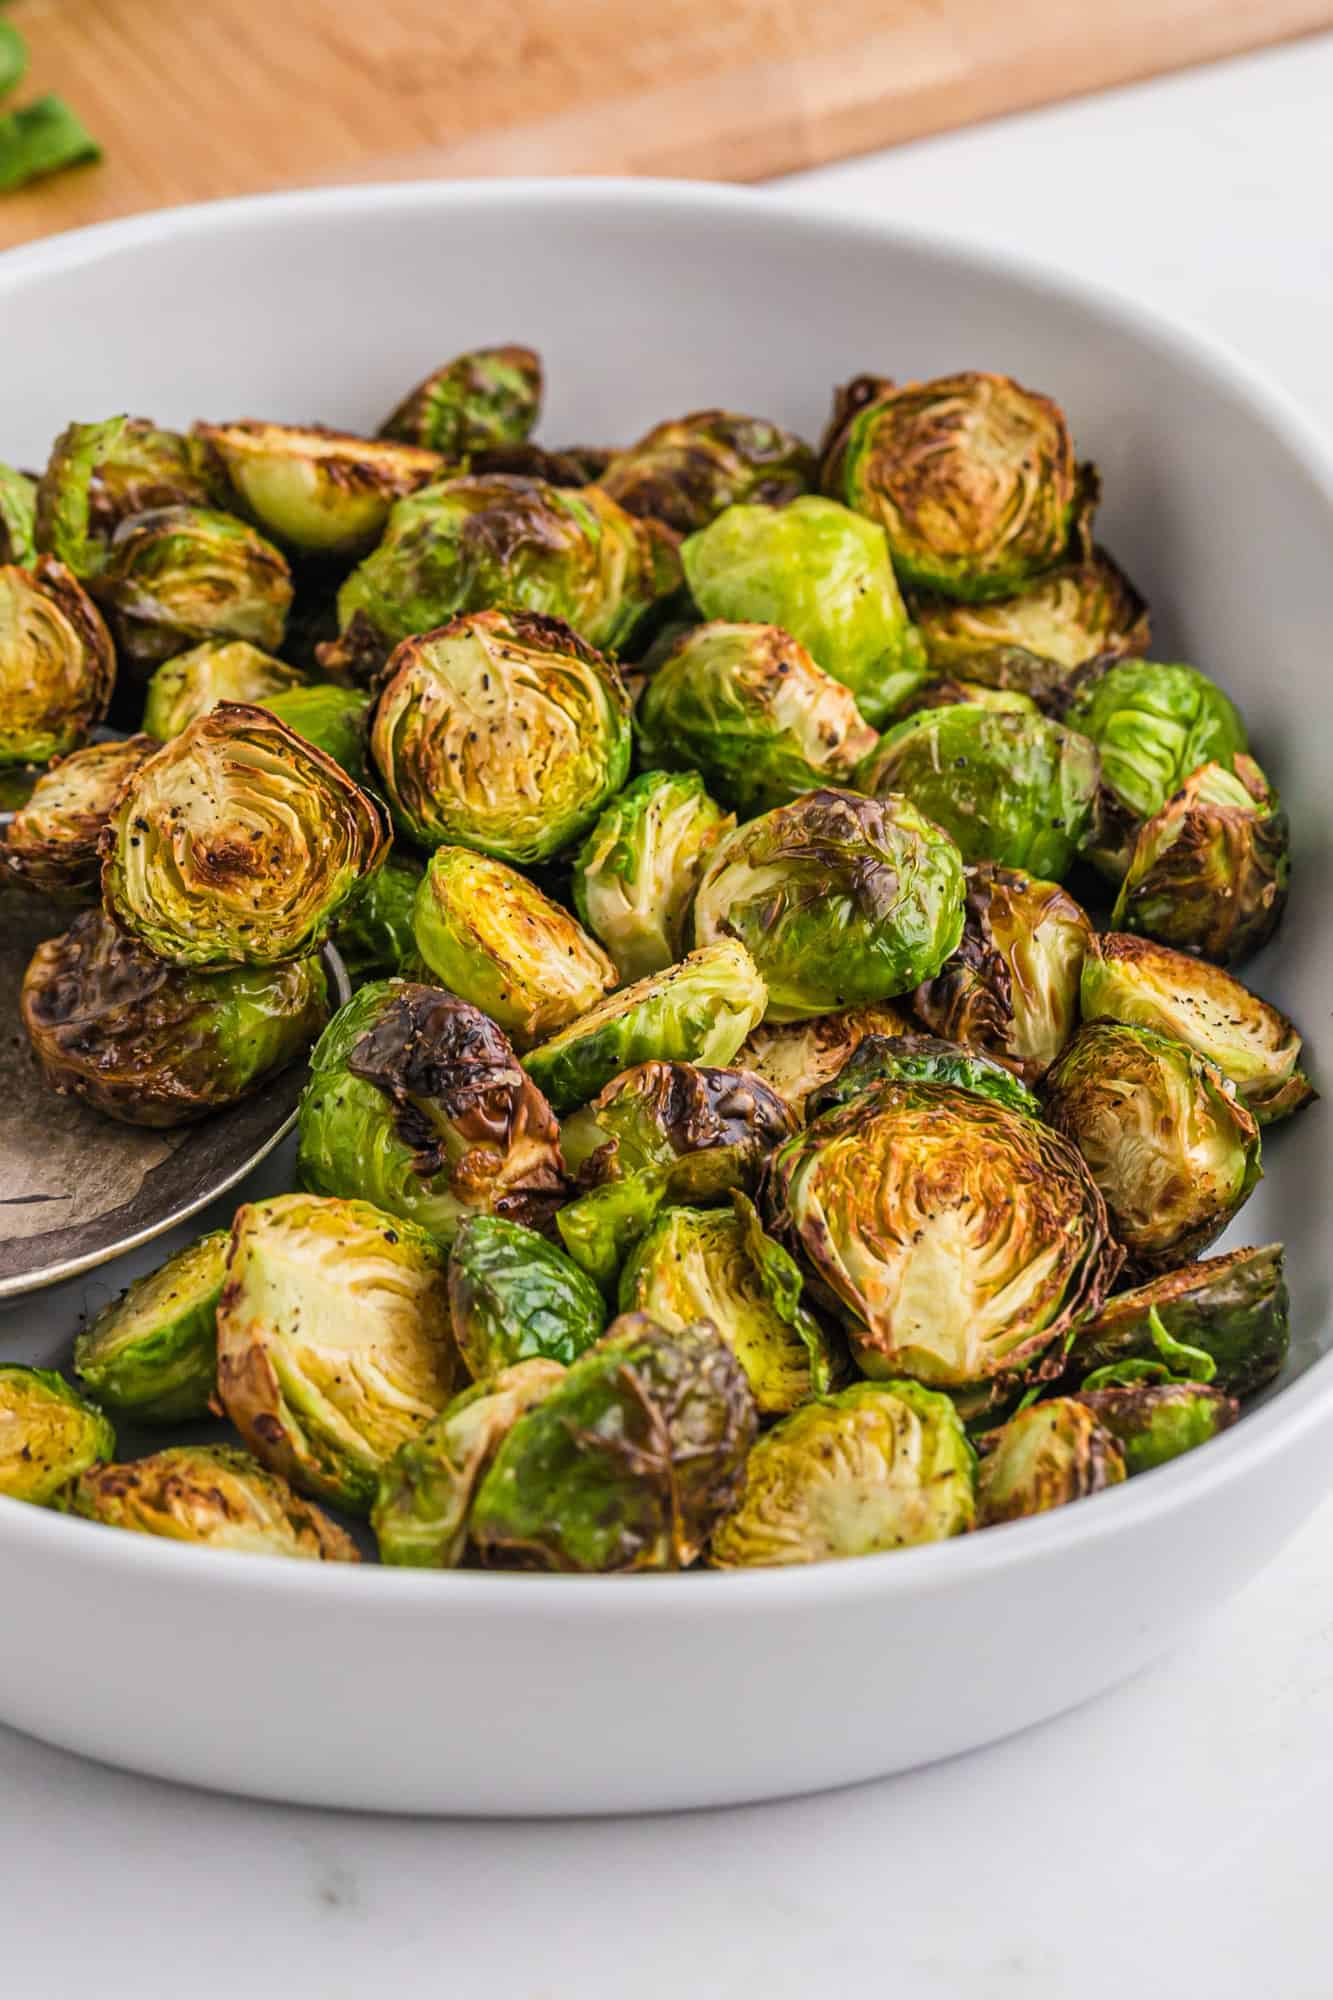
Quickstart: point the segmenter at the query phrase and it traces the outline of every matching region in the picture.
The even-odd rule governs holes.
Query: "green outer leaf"
[[[207,1234],[179,1251],[154,1271],[133,1282],[123,1294],[103,1308],[75,1340],[74,1367],[92,1391],[115,1410],[155,1424],[206,1416],[216,1380],[216,1313],[223,1285],[230,1232],[224,1229]]]
[[[669,1197],[669,1174],[662,1169],[644,1169],[588,1191],[557,1211],[556,1224],[568,1253],[580,1268],[591,1276],[608,1297],[614,1296],[618,1275],[626,1256],[652,1223]]]
[[[475,1216],[464,1223],[455,1240],[449,1264],[448,1285],[452,1322],[457,1345],[471,1374],[478,1379],[522,1361],[546,1358],[569,1366],[602,1335],[608,1315],[596,1285],[579,1265],[533,1230],[499,1217]]]
[[[79,164],[101,160],[102,150],[73,111],[57,94],[49,93],[0,119],[0,192],[14,191],[33,179]]]
[[[26,475],[0,462],[0,563],[30,566],[35,559],[36,483]]]
[[[1208,1353],[1217,1365],[1212,1385],[1238,1398],[1251,1394],[1273,1378],[1283,1366],[1289,1347],[1289,1302],[1280,1243],[1256,1248],[1246,1247],[1166,1273],[1137,1288],[1113,1295],[1094,1318],[1078,1328],[1068,1356],[1066,1378],[1082,1382],[1090,1370],[1104,1369],[1130,1358],[1158,1359],[1150,1326],[1154,1311],[1174,1341]]]

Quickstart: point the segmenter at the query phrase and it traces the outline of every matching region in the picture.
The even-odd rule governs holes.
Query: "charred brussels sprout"
[[[542,1228],[565,1191],[557,1124],[546,1101],[520,1067],[507,1039],[489,1019],[464,1001],[435,988],[395,979],[365,985],[334,1017],[311,1056],[311,1077],[300,1106],[298,1171],[304,1185],[323,1194],[364,1198],[423,1227],[444,1246],[452,1242],[462,1221],[475,1213],[498,1214]]]
[[[93,1463],[110,1457],[116,1448],[112,1425],[95,1406],[83,1399],[57,1372],[0,1362],[0,1496],[45,1506],[60,1501],[73,1481]]]
[[[281,544],[304,553],[351,557],[369,550],[382,534],[393,502],[441,474],[440,454],[408,444],[367,440],[319,426],[300,428],[252,420],[222,425],[199,423],[194,429],[216,455],[242,511]]]
[[[471,1534],[484,1560],[547,1570],[592,1572],[681,1569],[692,1563],[736,1496],[757,1424],[754,1401],[735,1355],[712,1326],[700,1323],[669,1333],[642,1314],[617,1319],[602,1340],[570,1369],[562,1383],[509,1431],[478,1492],[471,1516]]]
[[[957,947],[962,925],[963,874],[957,846],[906,798],[869,799],[847,791],[821,788],[741,826],[719,843],[701,881],[694,907],[695,938],[702,944],[733,937],[749,950],[768,989],[768,1018],[778,1021],[815,1016],[843,1006],[892,999],[935,972]]]
[[[852,1101],[861,1093],[884,1082],[912,1080],[943,1083],[979,1094],[1032,1117],[1040,1117],[1039,1101],[1011,1071],[986,1056],[930,1036],[907,1034],[898,1037],[868,1036],[861,1041],[836,1076],[811,1095],[806,1109],[810,1120]]]
[[[468,1515],[475,1493],[501,1443],[517,1421],[539,1405],[564,1380],[565,1368],[555,1361],[532,1359],[511,1366],[463,1391],[413,1440],[401,1446],[382,1475],[370,1517],[383,1563],[398,1566],[453,1568],[461,1562],[466,1548]]]
[[[99,842],[123,783],[159,747],[151,736],[139,735],[85,746],[58,760],[42,775],[0,839],[0,867],[32,889],[53,896],[87,899],[96,894],[100,873]]]
[[[810,1095],[837,1075],[853,1052],[867,1036],[898,1037],[912,1033],[911,1019],[899,1009],[887,1003],[839,1011],[788,1024],[763,1023],[753,1031],[737,1055],[736,1064],[768,1084],[789,1107],[799,1123],[804,1120]]]
[[[495,1216],[474,1216],[462,1224],[452,1250],[447,1278],[454,1337],[469,1372],[478,1380],[518,1363],[538,1360],[570,1365],[601,1336],[607,1320],[601,1293],[575,1262],[532,1230]]]
[[[503,863],[459,846],[436,848],[416,897],[413,926],[416,948],[430,978],[492,1017],[523,1051],[575,1020],[617,983],[614,964],[567,911],[548,899],[526,878]]]
[[[138,1279],[94,1317],[76,1339],[73,1365],[90,1390],[114,1410],[153,1424],[206,1416],[216,1380],[216,1316],[224,1278],[230,1232],[218,1229],[173,1254],[160,1268]]]
[[[849,689],[818,667],[801,644],[777,626],[713,622],[689,630],[649,680],[635,716],[642,758],[647,764],[696,768],[720,799],[746,817],[786,803],[821,783],[844,784],[875,745],[875,733],[864,721]]]
[[[56,440],[36,495],[36,546],[58,557],[83,581],[96,577],[105,563],[116,530],[127,518],[164,508],[216,506],[225,482],[205,443],[158,427],[146,419],[119,416],[100,422],[71,424]]]
[[[657,425],[634,445],[614,455],[597,482],[631,513],[658,518],[683,535],[702,528],[731,504],[750,502],[780,506],[810,491],[815,482],[815,454],[802,440],[764,420],[711,409]]]
[[[913,588],[967,601],[1009,597],[1079,547],[1093,500],[1092,483],[1077,465],[1064,415],[1054,402],[999,374],[965,373],[903,386],[861,377],[839,393],[821,471],[824,490],[884,528],[898,576]]]
[[[311,957],[275,966],[204,973],[172,966],[129,939],[99,911],[86,911],[63,935],[40,944],[25,974],[20,1004],[24,1027],[46,1079],[58,1093],[78,1096],[105,1114],[135,1126],[168,1127],[195,1120],[246,1095],[303,1053],[327,1019],[327,985],[319,960]]]
[[[663,972],[613,992],[525,1057],[524,1066],[560,1114],[585,1103],[622,1070],[647,1061],[679,1061],[712,1064],[728,1064],[752,1027],[762,1018],[767,999],[764,983],[744,946],[730,938],[706,945]]]
[[[862,1370],[881,1379],[905,1373],[933,1386],[971,1391],[974,1398],[998,1398],[1016,1386],[1058,1373],[1068,1331],[1100,1306],[1121,1264],[1102,1197],[1074,1145],[1035,1119],[967,1090],[932,1081],[884,1083],[817,1119],[772,1155],[763,1192],[770,1229],[802,1259],[847,1323]]]
[[[112,628],[122,659],[143,675],[176,654],[210,639],[242,639],[269,653],[281,646],[293,590],[286,558],[254,529],[226,512],[175,505],[128,517],[116,531],[105,562],[95,578],[96,594]]]
[[[35,539],[36,482],[24,474],[0,462],[0,565],[31,566],[37,554]]]
[[[749,1455],[742,1498],[714,1534],[709,1558],[715,1568],[738,1568],[818,1562],[865,1555],[949,1538],[972,1528],[975,1517],[974,1454],[948,1397],[905,1380],[859,1384],[800,1408],[760,1439]]]
[[[467,351],[433,371],[399,405],[381,427],[380,435],[453,457],[526,441],[539,415],[543,384],[540,356],[524,346],[506,345]]]
[[[979,1471],[980,1525],[984,1527],[1025,1518],[1092,1495],[1126,1479],[1126,1459],[1117,1438],[1084,1401],[1063,1397],[1037,1403],[1014,1416],[993,1435],[992,1448],[982,1456]]]
[[[1219,1067],[1261,1125],[1277,1121],[1309,1102],[1316,1093],[1299,1066],[1302,1040],[1292,1022],[1223,969],[1130,934],[1110,933],[1092,939],[1082,968],[1081,1007],[1085,1021],[1107,1020],[1156,1029],[1182,1041]]]
[[[268,712],[250,705],[223,703],[195,721],[135,772],[121,793],[103,842],[102,891],[107,910],[122,927],[160,957],[182,966],[267,965],[298,957],[320,944],[338,910],[384,858],[389,844],[381,808],[334,761]]]
[[[360,1561],[351,1537],[317,1507],[300,1498],[286,1480],[267,1470],[248,1454],[227,1446],[177,1446],[137,1461],[93,1466],[80,1477],[70,1499],[70,1512],[104,1525],[232,1552],[315,1560]]]
[[[779,625],[806,648],[818,667],[850,689],[865,720],[878,727],[928,676],[923,649],[905,609],[881,529],[834,502],[811,495],[781,509],[759,506],[731,507],[683,545],[681,556],[692,597],[706,619]]]
[[[628,775],[631,747],[628,699],[616,668],[556,619],[521,612],[485,611],[403,643],[392,658],[374,711],[371,750],[402,831],[425,847],[454,842],[511,862],[531,864],[547,860],[580,836]]]
[[[110,637],[95,606],[65,566],[50,557],[41,557],[33,570],[12,566],[0,568],[0,768],[17,764],[44,763],[77,747],[107,713],[115,678],[115,659]]]
[[[1234,775],[1216,763],[1205,765],[1140,829],[1112,915],[1112,924],[1223,964],[1235,963],[1259,950],[1272,934],[1285,907],[1290,869],[1288,816],[1253,760],[1239,755]]]
[[[1076,1143],[1108,1205],[1118,1238],[1142,1268],[1156,1271],[1192,1256],[1212,1242],[1238,1211],[1261,1176],[1259,1126],[1218,1068],[1178,1040],[1150,1029],[1098,1021],[1082,1028],[1045,1079],[1047,1117],[1056,1128]]]
[[[339,912],[330,937],[353,984],[406,972],[416,953],[413,925],[415,902],[423,871],[420,861],[392,850],[385,864],[365,881]]]
[[[1133,586],[1104,551],[1096,550],[1088,560],[1047,571],[1015,596],[974,604],[930,597],[913,599],[913,612],[933,670],[972,678],[976,666],[1002,664],[1005,656],[1014,649],[1058,670],[1046,679],[1053,689],[1083,663],[1094,658],[1143,654],[1150,640],[1147,607]]]
[[[218,1317],[218,1394],[229,1418],[261,1461],[303,1491],[364,1514],[374,1499],[380,1474],[401,1444],[418,1435],[449,1399],[457,1365],[449,1324],[443,1252],[426,1232],[365,1202],[292,1194],[242,1206],[236,1214]]]
[[[1201,1351],[1215,1364],[1210,1386],[1240,1399],[1271,1382],[1280,1371],[1289,1351],[1289,1299],[1284,1275],[1282,1245],[1274,1244],[1258,1248],[1244,1248],[1179,1268],[1107,1300],[1095,1317],[1079,1326],[1068,1354],[1067,1376],[1080,1383],[1092,1372],[1132,1361],[1152,1361],[1158,1356],[1162,1327],[1173,1341]]]
[[[916,1013],[936,1034],[979,1049],[1030,1082],[1038,1081],[1060,1053],[1078,1025],[1081,969],[1093,938],[1090,923],[1079,905],[1057,884],[1035,879],[1024,871],[983,862],[967,870],[963,935],[957,950],[934,977],[922,984],[912,997]]]
[[[1025,715],[1040,713],[1039,704],[1033,695],[1020,690],[992,687],[976,682],[943,678],[928,683],[910,698],[899,716],[900,720],[925,710],[969,705],[1001,712]]]
[[[1002,712],[967,704],[916,713],[886,732],[857,773],[856,786],[877,797],[900,792],[953,836],[966,862],[988,860],[1058,881],[1069,869],[1092,824],[1099,779],[1097,751],[1087,739],[1041,716]]]
[[[144,731],[162,743],[176,737],[188,724],[223,701],[260,704],[284,690],[300,686],[305,676],[296,668],[243,640],[211,640],[172,657],[155,670],[148,684],[143,719]]]
[[[1238,1402],[1209,1386],[1193,1382],[1117,1386],[1081,1394],[1078,1400],[1116,1440],[1123,1455],[1126,1472],[1131,1477],[1165,1463],[1208,1441],[1235,1422],[1239,1414]]]
[[[688,917],[702,868],[720,837],[735,823],[711,798],[698,772],[649,771],[609,802],[578,852],[573,873],[574,901],[582,921],[607,949],[623,981],[633,981],[664,970],[679,959],[686,949]]]

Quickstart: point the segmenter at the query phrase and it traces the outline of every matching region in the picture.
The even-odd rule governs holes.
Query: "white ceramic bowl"
[[[620,1580],[421,1574],[212,1556],[0,1501],[0,1718],[60,1744],[166,1777],[293,1801],[413,1811],[580,1812],[718,1804],[860,1780],[966,1749],[1073,1705],[1142,1667],[1270,1556],[1327,1484],[1333,1425],[1327,1258],[1330,1119],[1319,1106],[1272,1136],[1269,1173],[1232,1240],[1288,1242],[1296,1334],[1289,1381],[1260,1408],[1208,1448],[1084,1505],[953,1543],[801,1571]],[[1057,396],[1106,478],[1100,533],[1152,599],[1159,656],[1196,660],[1238,696],[1295,823],[1295,888],[1280,938],[1248,976],[1318,1036],[1328,1018],[1333,740],[1329,647],[1333,585],[1333,471],[1291,408],[1210,343],[1123,301],[984,255],[757,195],[698,186],[581,182],[340,189],[176,211],[57,238],[0,259],[5,457],[38,463],[62,423],[126,408],[181,423],[201,413],[372,424],[430,364],[472,343],[518,337],[542,348],[551,389],[542,435],[553,441],[626,439],[660,416],[718,402],[818,432],[833,384],[867,367],[904,378],[974,366],[1004,370]],[[64,1358],[78,1308],[107,1294],[99,1273],[0,1318],[0,1348],[23,1358]]]

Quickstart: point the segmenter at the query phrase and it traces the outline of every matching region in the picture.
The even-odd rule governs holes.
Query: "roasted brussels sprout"
[[[39,944],[25,975],[21,997],[22,1021],[47,1082],[59,1093],[78,1096],[105,1114],[134,1126],[167,1127],[195,1120],[248,1094],[303,1053],[328,1018],[327,983],[318,958],[309,957],[270,967],[236,967],[210,974],[172,966],[127,937],[97,909],[82,913],[64,934]]]
[[[0,767],[26,763],[42,764],[77,747],[106,715],[115,679],[115,658],[109,634],[96,608],[70,572],[52,557],[41,557],[32,570],[14,566],[0,567]]]
[[[1288,817],[1257,766],[1246,756],[1236,757],[1234,774],[1213,762],[1194,772],[1161,810],[1141,827],[1111,918],[1114,928],[1143,933],[1161,942],[1224,964],[1235,963],[1257,952],[1273,933],[1286,903],[1290,867]]]
[[[455,1341],[471,1375],[479,1380],[518,1363],[540,1360],[570,1365],[601,1336],[607,1320],[601,1293],[577,1264],[534,1231],[499,1217],[476,1215],[462,1223],[451,1252],[448,1275],[449,1300]]]
[[[224,701],[264,705],[273,694],[301,685],[305,676],[296,668],[243,640],[212,640],[177,654],[156,669],[148,683],[142,725],[149,735],[164,743],[178,735],[189,723]]]
[[[315,1560],[360,1561],[353,1539],[320,1509],[299,1497],[284,1479],[267,1470],[248,1454],[225,1445],[173,1447],[134,1462],[96,1465],[84,1472],[73,1489],[69,1511],[105,1525],[233,1552]]]
[[[619,1072],[643,1061],[678,1061],[709,1064],[728,1064],[752,1027],[763,1017],[766,1001],[765,985],[744,945],[729,938],[711,942],[663,972],[610,993],[578,1019],[525,1056],[524,1066],[560,1114],[586,1103]]]
[[[367,878],[338,913],[330,936],[354,987],[368,979],[403,974],[416,956],[412,914],[423,873],[422,863],[394,849],[382,867]]]
[[[1057,670],[1045,680],[1052,690],[1087,660],[1145,653],[1150,635],[1147,605],[1104,550],[1096,549],[1087,560],[1047,571],[1016,595],[973,605],[944,598],[914,597],[912,609],[933,670],[972,678],[977,664],[994,664],[1015,649]]]
[[[700,1323],[669,1333],[642,1314],[617,1319],[599,1343],[572,1366],[561,1384],[509,1431],[476,1496],[469,1526],[482,1560],[551,1570],[588,1572],[681,1569],[692,1563],[736,1497],[756,1425],[755,1403],[735,1355],[711,1325]]]
[[[659,518],[682,535],[701,529],[732,504],[751,502],[780,506],[810,491],[815,482],[816,456],[804,441],[764,420],[711,409],[659,424],[628,449],[615,454],[596,482],[632,514]]]
[[[539,479],[558,487],[580,488],[597,483],[616,453],[613,448],[581,445],[549,449],[530,441],[492,445],[468,453],[468,468],[475,475],[505,474]]]
[[[397,821],[408,837],[428,847],[455,842],[501,859],[529,865],[547,860],[581,835],[628,775],[631,750],[628,698],[616,668],[558,620],[525,612],[485,611],[404,642],[392,656],[375,710],[370,743]]]
[[[739,1069],[675,1061],[646,1061],[619,1073],[585,1108],[566,1120],[561,1130],[567,1165],[592,1186],[647,1168],[669,1169],[673,1197],[700,1201],[722,1195],[734,1187],[753,1187],[768,1151],[795,1128],[795,1118],[783,1100],[762,1080]]]
[[[311,1077],[300,1106],[298,1172],[304,1185],[323,1194],[362,1197],[421,1226],[446,1247],[469,1214],[499,1214],[541,1229],[565,1191],[557,1123],[544,1097],[518,1064],[510,1044],[492,1021],[464,1001],[433,987],[388,979],[364,986],[333,1018],[311,1056]]]
[[[971,1091],[936,1082],[887,1082],[826,1113],[778,1148],[770,1160],[762,1195],[770,1230],[802,1259],[847,1323],[863,1372],[882,1378],[898,1375],[996,1400],[1017,1386],[1057,1374],[1069,1330],[1099,1308],[1119,1268],[1122,1253],[1111,1238],[1104,1201],[1075,1146],[1039,1121]]]
[[[1077,1399],[1118,1442],[1129,1477],[1150,1470],[1208,1441],[1237,1420],[1240,1411],[1236,1400],[1207,1385],[1194,1382],[1143,1383],[1083,1392]]]
[[[371,699],[363,692],[330,683],[294,686],[267,697],[257,703],[303,739],[325,753],[357,784],[365,787],[372,781],[367,760],[367,737]]]
[[[466,351],[432,372],[404,400],[383,423],[379,435],[454,457],[525,441],[535,424],[540,408],[543,384],[541,358],[527,347],[507,345]]]
[[[551,1360],[529,1359],[465,1388],[416,1438],[400,1446],[381,1477],[370,1517],[383,1563],[399,1566],[453,1568],[461,1562],[466,1547],[468,1514],[475,1493],[500,1444],[516,1422],[548,1397],[565,1378],[565,1367]]]
[[[240,509],[280,544],[304,553],[348,557],[366,553],[382,534],[393,502],[441,475],[442,463],[439,453],[403,443],[368,440],[318,426],[303,428],[248,420],[222,425],[198,423],[194,430],[215,452]]]
[[[594,1186],[558,1210],[555,1220],[558,1232],[571,1258],[601,1289],[608,1298],[614,1298],[618,1276],[626,1256],[670,1200],[670,1173],[664,1168],[641,1168],[619,1179]]]
[[[30,566],[36,558],[35,530],[36,482],[21,472],[0,462],[0,565]]]
[[[1081,975],[1081,1010],[1085,1021],[1108,1020],[1157,1029],[1188,1044],[1220,1068],[1261,1125],[1277,1121],[1311,1101],[1316,1092],[1299,1066],[1302,1039],[1292,1022],[1223,969],[1132,934],[1110,933],[1091,938]]]
[[[576,1020],[617,983],[615,965],[567,911],[544,896],[528,879],[503,863],[463,847],[437,847],[417,893],[413,921],[415,943],[428,977],[487,1013],[523,1051]]]
[[[1031,1117],[1040,1117],[1039,1101],[1010,1070],[982,1054],[931,1036],[908,1034],[894,1037],[864,1036],[835,1077],[811,1094],[806,1107],[809,1120],[852,1101],[862,1092],[887,1081],[911,1080],[943,1083],[975,1092]]]
[[[291,1194],[244,1205],[236,1213],[218,1316],[218,1394],[226,1413],[260,1461],[304,1491],[364,1514],[375,1498],[379,1476],[401,1443],[415,1437],[449,1400],[458,1362],[449,1324],[443,1252],[427,1232],[364,1201]]]
[[[1072,553],[1078,558],[1095,495],[1095,482],[1076,463],[1068,428],[1059,406],[1002,375],[969,372],[906,386],[862,376],[840,392],[824,448],[822,490],[884,527],[897,575],[913,588],[971,602],[1009,597]]]
[[[941,678],[927,683],[907,700],[897,719],[901,720],[929,709],[969,705],[1006,713],[1033,715],[1040,713],[1039,704],[1034,696],[1022,690],[992,687],[978,682]]]
[[[1244,1248],[1173,1270],[1107,1300],[1095,1316],[1078,1327],[1068,1354],[1066,1377],[1077,1385],[1092,1373],[1131,1361],[1157,1358],[1162,1327],[1172,1341],[1201,1351],[1215,1364],[1210,1386],[1241,1399],[1269,1383],[1281,1370],[1289,1349],[1289,1302],[1280,1243],[1257,1248]]]
[[[944,1539],[971,1529],[975,1515],[974,1454],[950,1399],[911,1380],[860,1383],[798,1409],[760,1439],[749,1455],[741,1500],[714,1533],[709,1557],[714,1568],[736,1568],[816,1562],[865,1555]]]
[[[1079,906],[1062,888],[1021,871],[983,861],[966,871],[963,935],[957,950],[934,977],[920,985],[911,999],[916,1013],[937,1034],[983,1051],[1031,1083],[1040,1079],[1070,1039],[1079,1019],[1080,972],[1092,940],[1091,924]]]
[[[224,512],[189,506],[171,506],[127,517],[116,530],[105,561],[94,579],[96,597],[109,621],[122,661],[143,675],[171,656],[211,639],[243,639],[270,653],[280,648],[293,592],[289,568],[282,554],[249,525]]]
[[[146,419],[117,416],[101,422],[70,424],[55,442],[36,494],[36,545],[62,560],[83,581],[95,578],[104,565],[116,530],[127,518],[164,508],[217,506],[224,486],[220,469],[203,441],[159,428]]]
[[[648,765],[696,768],[719,798],[746,817],[786,803],[819,784],[844,784],[876,744],[875,732],[864,722],[851,691],[817,666],[803,646],[778,626],[716,622],[688,630],[649,680],[635,716],[641,756]]]
[[[360,881],[381,865],[389,846],[381,807],[330,758],[264,709],[224,702],[195,721],[137,770],[123,787],[103,841],[102,891],[107,910],[122,927],[160,957],[180,966],[269,965],[298,957],[318,945]]]
[[[0,1363],[0,1496],[45,1506],[60,1501],[73,1481],[96,1460],[109,1458],[116,1448],[112,1425],[95,1406],[83,1399],[57,1372],[9,1363]]]
[[[1124,1453],[1114,1433],[1083,1400],[1060,1396],[1023,1409],[992,1435],[991,1448],[983,1453],[979,1469],[980,1526],[986,1527],[1027,1517],[1084,1498],[1124,1481],[1127,1469]]]
[[[682,546],[681,557],[692,597],[706,619],[779,625],[808,650],[817,665],[852,691],[863,719],[878,727],[929,675],[923,648],[904,607],[883,533],[872,523],[829,500],[810,495],[781,509],[759,506],[731,507]]]
[[[765,1021],[753,1031],[736,1056],[736,1065],[766,1082],[789,1107],[799,1122],[804,1120],[809,1096],[839,1073],[850,1055],[867,1036],[898,1037],[912,1033],[911,1017],[889,1003],[833,1012],[785,1025]]]
[[[216,1317],[224,1279],[230,1232],[220,1229],[203,1236],[168,1258],[158,1269],[138,1279],[94,1317],[75,1340],[74,1367],[91,1392],[112,1409],[152,1424],[206,1416],[215,1387],[217,1346]]]
[[[966,862],[988,860],[1056,881],[1067,873],[1092,824],[1099,783],[1097,750],[1085,738],[1043,717],[964,704],[916,713],[888,730],[855,775],[854,784],[871,795],[903,794],[954,838]]]
[[[152,736],[140,735],[88,745],[56,760],[40,778],[0,839],[0,869],[37,891],[53,896],[86,899],[96,894],[100,877],[99,841],[123,782],[159,748]]]
[[[1196,1254],[1218,1237],[1249,1195],[1261,1175],[1259,1126],[1219,1069],[1179,1040],[1147,1028],[1100,1020],[1082,1027],[1048,1074],[1045,1083],[1047,1116],[1053,1126],[1077,1144],[1108,1206],[1118,1238],[1143,1270],[1161,1270]]]
[[[780,1021],[818,1015],[843,1006],[892,999],[934,973],[956,948],[962,928],[963,873],[958,851],[950,837],[905,798],[868,799],[848,791],[820,788],[741,826],[720,842],[703,874],[694,905],[695,937],[700,944],[735,938],[749,950],[768,989],[768,1019]]]
[[[622,981],[633,981],[664,970],[685,954],[689,914],[702,868],[719,838],[736,823],[709,797],[699,773],[651,771],[638,778],[608,803],[575,857],[573,873],[573,897],[581,920],[608,950]]]

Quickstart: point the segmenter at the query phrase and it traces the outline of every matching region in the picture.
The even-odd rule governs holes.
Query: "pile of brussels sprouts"
[[[251,1203],[109,1304],[76,1337],[72,1373],[0,1367],[0,1492],[109,1524],[213,1546],[356,1561],[361,1543],[323,1507],[369,1522],[386,1563],[601,1572],[802,1563],[906,1547],[1043,1511],[1140,1474],[1214,1436],[1284,1364],[1289,1306],[1277,1244],[1203,1258],[1258,1180],[1261,1132],[1311,1099],[1296,1028],[1230,970],[1266,943],[1287,896],[1288,824],[1231,700],[1197,667],[1150,660],[1147,606],[1090,532],[1098,488],[1054,403],[997,374],[847,385],[819,452],[772,423],[713,409],[660,424],[625,450],[537,446],[538,356],[508,346],[466,354],[430,375],[371,438],[245,420],[172,433],[135,417],[70,425],[38,478],[0,468],[0,759],[21,801],[3,839],[6,891],[68,904],[68,927],[38,948],[23,986],[23,1023],[49,1083],[130,1124],[170,1125],[228,1104],[309,1052],[293,1192]],[[113,1426],[195,1426],[215,1417],[236,1433],[118,1461]],[[319,953],[332,940],[356,988],[333,1016]]]

